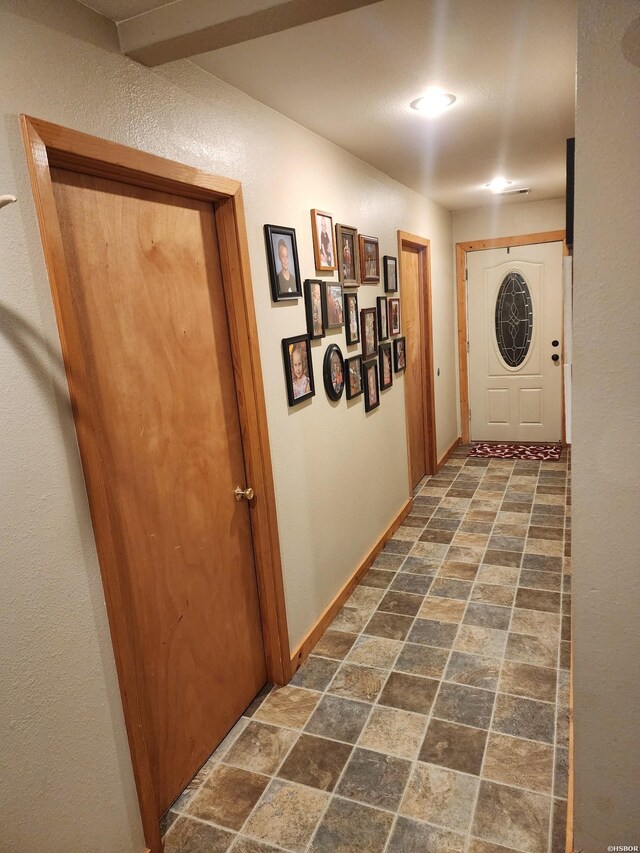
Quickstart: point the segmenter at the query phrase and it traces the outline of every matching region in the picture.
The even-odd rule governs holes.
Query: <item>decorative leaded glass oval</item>
[[[526,358],[531,343],[533,327],[532,302],[530,291],[524,278],[519,272],[510,272],[504,278],[499,289],[496,302],[495,317],[495,326],[497,342],[501,354],[507,365],[514,368],[520,366]]]

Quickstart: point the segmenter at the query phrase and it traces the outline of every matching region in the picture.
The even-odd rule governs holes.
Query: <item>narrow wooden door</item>
[[[402,331],[406,340],[407,365],[404,379],[410,485],[413,489],[426,474],[435,474],[435,422],[434,418],[430,291],[428,277],[428,241],[413,237],[413,241],[421,240],[422,245],[401,238],[400,279],[402,306]]]
[[[471,440],[560,442],[562,436],[562,241],[516,247],[480,250],[467,253],[469,324],[469,385]]]
[[[111,529],[133,639],[137,688],[159,815],[165,811],[267,680],[248,507],[234,499],[234,488],[246,481],[213,207],[208,203],[79,173],[52,168],[55,196],[86,374],[75,379],[86,384],[92,411],[74,411],[76,419],[91,418],[104,462]]]

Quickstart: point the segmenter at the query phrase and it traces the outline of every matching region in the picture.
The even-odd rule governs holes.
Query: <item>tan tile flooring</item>
[[[413,509],[288,687],[264,690],[164,819],[165,853],[263,853],[279,851],[351,853],[561,853],[564,849],[568,753],[568,703],[570,616],[570,520],[567,453],[560,462],[472,460],[461,447],[437,475],[419,485]]]

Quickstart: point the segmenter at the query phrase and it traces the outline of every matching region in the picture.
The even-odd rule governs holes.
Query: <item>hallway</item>
[[[274,850],[347,853],[448,853],[560,853],[564,852],[568,764],[571,531],[568,451],[556,463],[467,458],[466,448],[459,448],[436,476],[425,480],[416,492],[414,507],[288,687],[264,690],[164,819],[165,853],[266,853]]]

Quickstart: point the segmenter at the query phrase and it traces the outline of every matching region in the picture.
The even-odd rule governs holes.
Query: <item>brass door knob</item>
[[[254,498],[254,490],[250,487],[243,489],[239,486],[237,486],[234,492],[236,500],[239,501],[245,500],[250,501]]]

